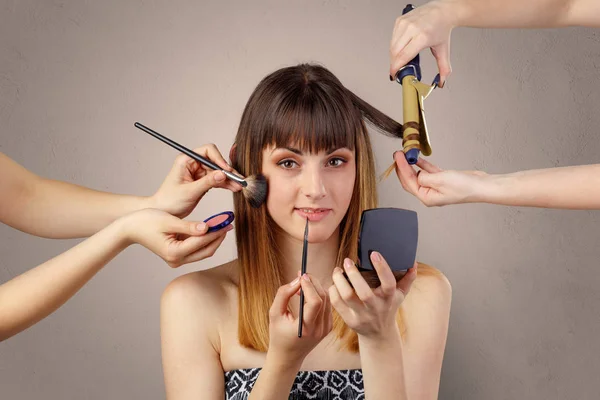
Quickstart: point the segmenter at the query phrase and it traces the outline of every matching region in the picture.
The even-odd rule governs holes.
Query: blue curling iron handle
[[[418,53],[414,58],[401,69],[396,75],[396,80],[400,83],[402,83],[403,78],[407,76],[411,75],[416,77],[418,81],[421,81],[420,57]],[[407,4],[402,13],[404,15],[411,11],[415,9],[414,5],[410,4]]]

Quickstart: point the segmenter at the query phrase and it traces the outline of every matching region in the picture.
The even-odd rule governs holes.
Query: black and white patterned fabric
[[[364,391],[362,370],[358,369],[350,370],[312,371],[300,371],[297,375],[290,393],[289,400],[365,400]],[[251,368],[249,369],[241,369],[229,371],[225,373],[225,400],[244,400],[248,399],[253,386],[258,378],[261,368]]]

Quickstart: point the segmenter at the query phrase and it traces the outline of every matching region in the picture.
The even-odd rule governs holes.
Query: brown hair
[[[345,257],[356,259],[360,217],[363,210],[375,208],[377,204],[375,168],[371,145],[364,120],[368,121],[377,129],[389,135],[401,137],[402,126],[352,93],[327,69],[317,65],[302,64],[280,69],[267,76],[258,84],[245,107],[235,141],[236,148],[231,165],[244,176],[256,175],[261,172],[263,149],[271,145],[282,147],[292,144],[304,151],[316,152],[344,147],[356,151],[356,177],[351,202],[339,228],[340,242],[336,263],[340,267]],[[268,214],[265,206],[258,209],[252,209],[240,193],[234,193],[234,208],[236,216],[236,237],[240,275],[238,294],[239,310],[239,341],[244,346],[265,352],[268,348],[269,332],[268,312],[278,287],[284,284],[281,272],[279,268],[281,255],[275,241],[276,225]],[[357,335],[347,327],[339,315],[334,313],[334,329],[346,349],[358,351]],[[398,319],[402,325],[401,310]],[[244,234],[251,231],[252,235]]]

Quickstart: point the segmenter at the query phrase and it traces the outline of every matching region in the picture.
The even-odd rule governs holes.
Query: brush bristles
[[[247,177],[245,180],[247,184],[242,190],[244,196],[252,207],[258,208],[265,202],[267,195],[268,189],[267,180],[263,175],[259,174],[259,175]]]

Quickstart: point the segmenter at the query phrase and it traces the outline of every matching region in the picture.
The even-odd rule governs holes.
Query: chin
[[[331,236],[337,232],[337,227],[315,225],[311,226],[309,224],[309,228],[308,243],[321,243],[325,242],[331,238]],[[302,231],[302,240],[304,239]]]

